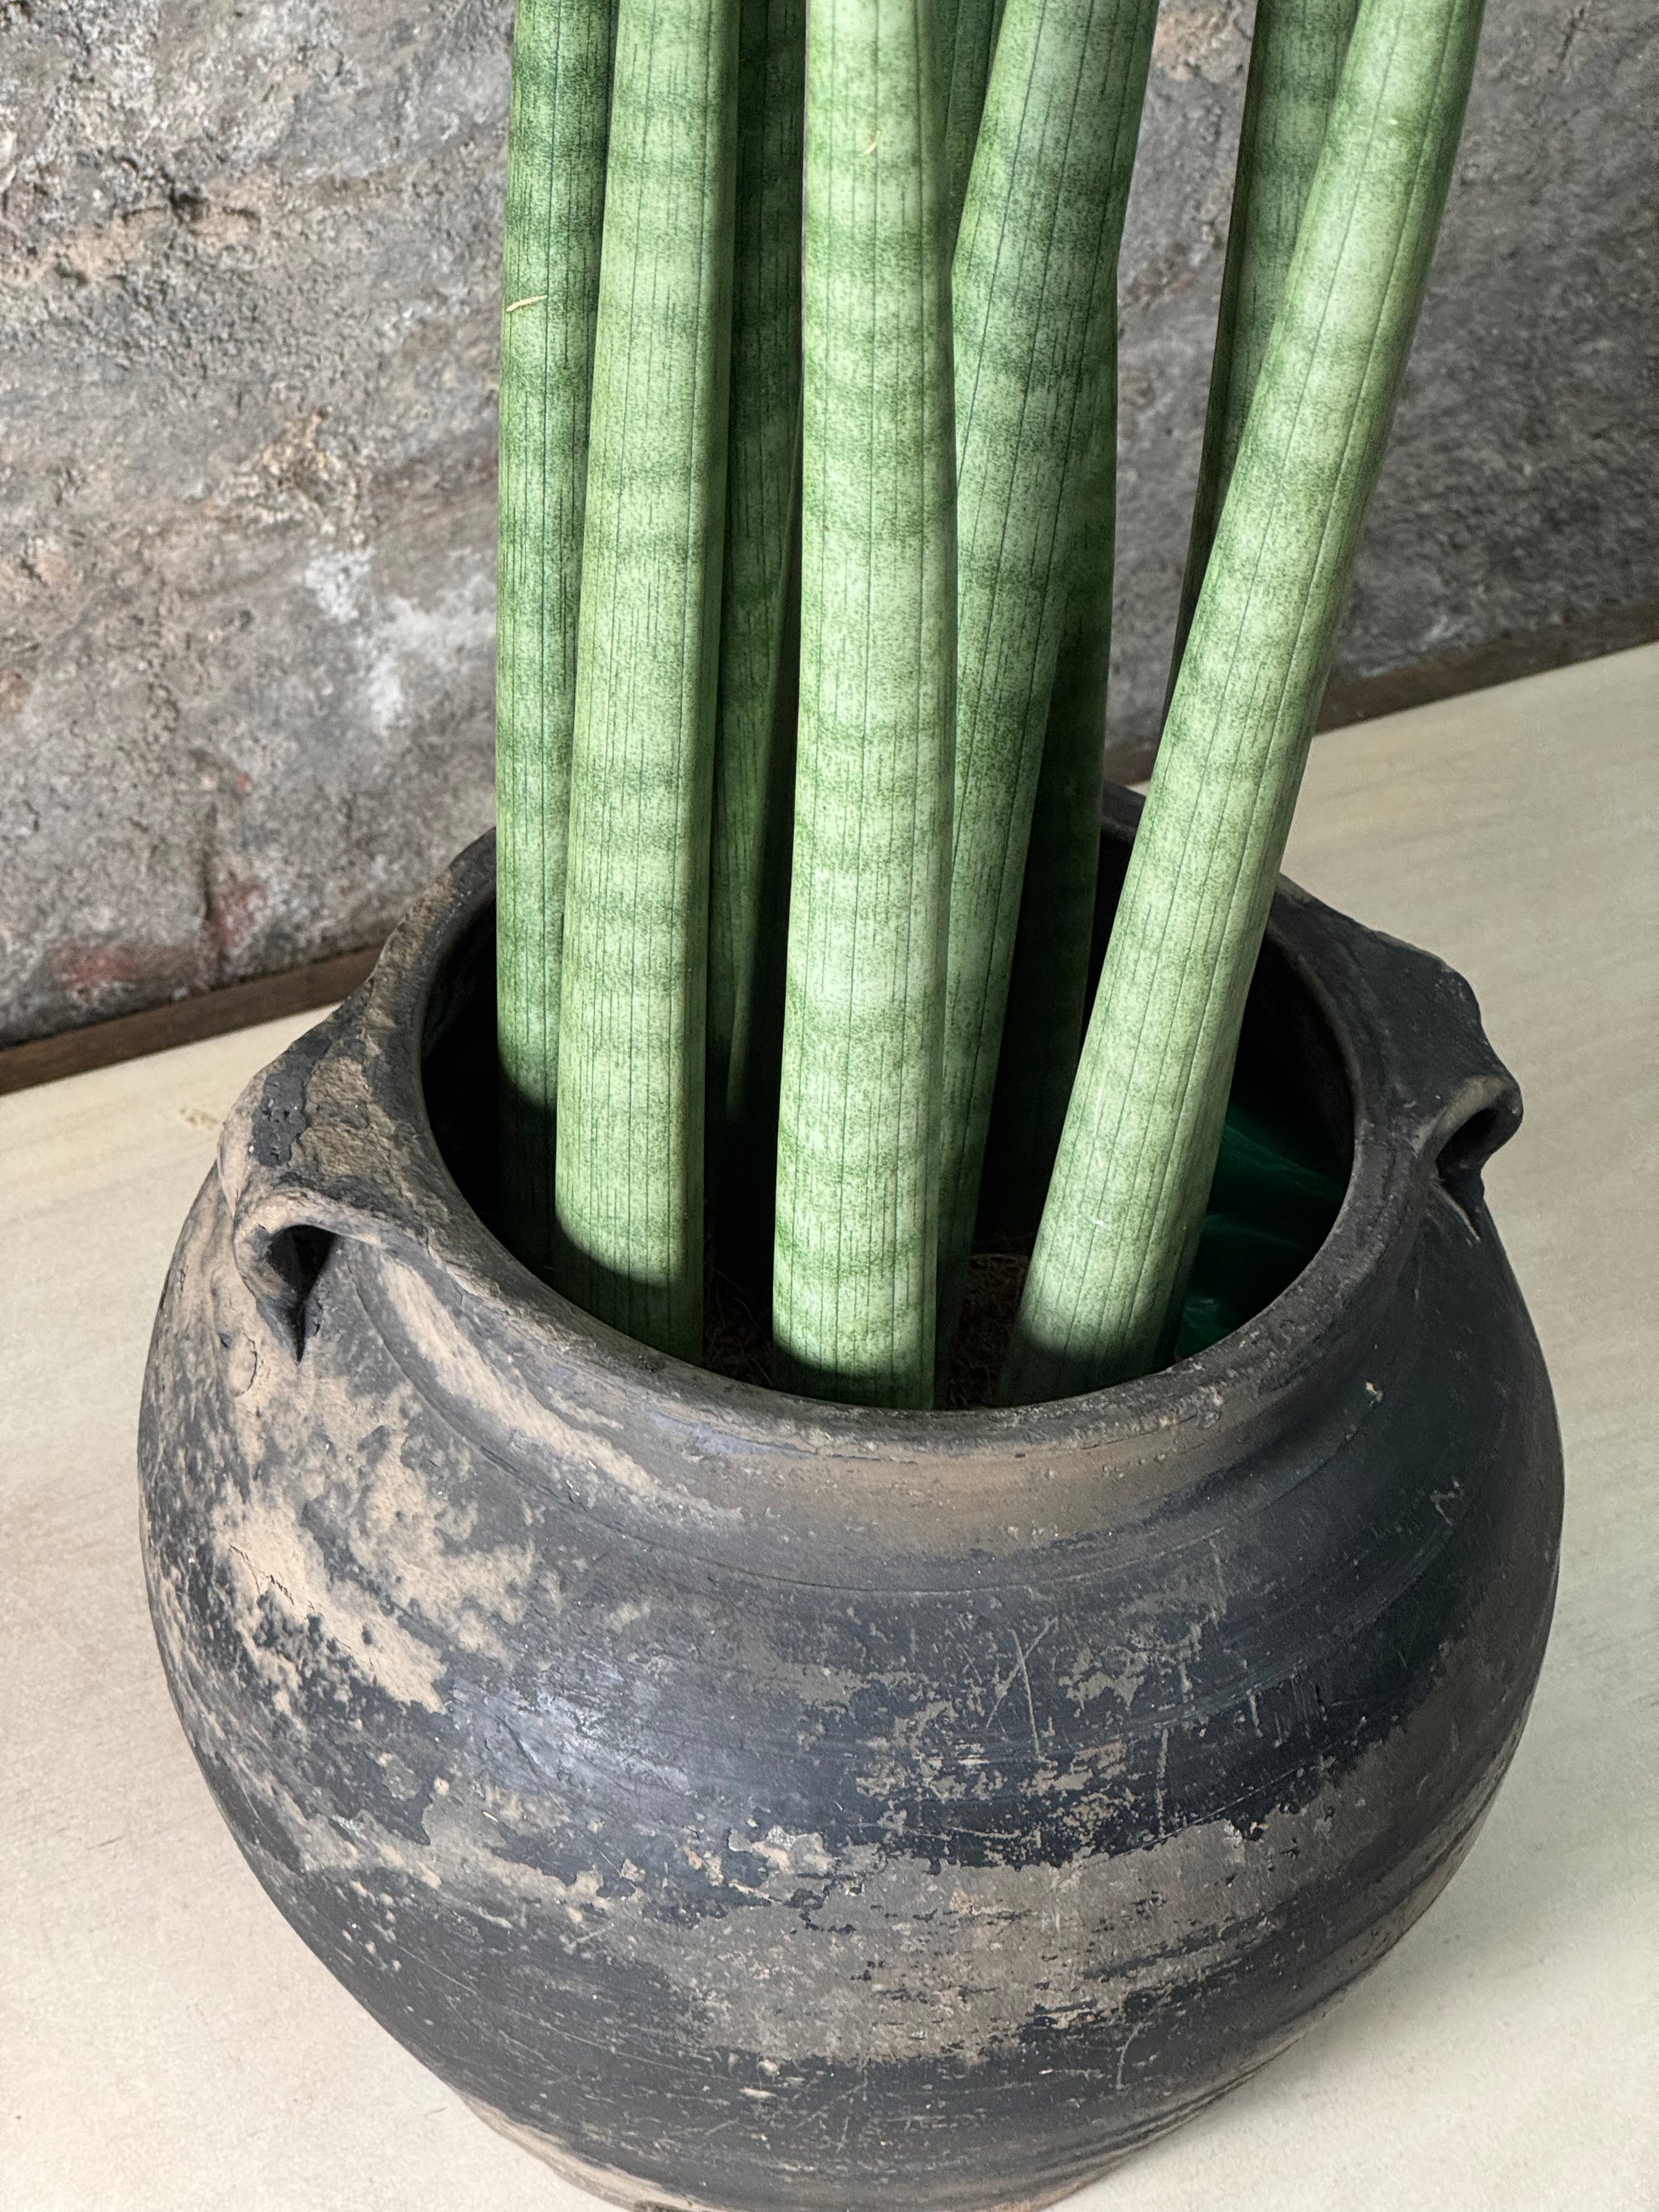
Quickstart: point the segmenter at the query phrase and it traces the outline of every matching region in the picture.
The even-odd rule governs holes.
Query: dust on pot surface
[[[186,1733],[240,1849],[288,1920],[377,2019],[489,2118],[592,2188],[632,2204],[941,2212],[1051,2202],[1268,2059],[1424,1911],[1466,1851],[1521,1732],[1553,1606],[1562,1503],[1559,1436],[1540,1352],[1484,1202],[1479,1170],[1520,1114],[1464,984],[1440,963],[1282,889],[1249,1015],[1239,1080],[1300,1100],[1346,1176],[1335,1225],[1290,1287],[1221,1342],[1137,1383],[1033,1407],[912,1414],[815,1404],[696,1370],[617,1336],[545,1288],[495,1239],[470,1201],[474,1132],[489,1127],[491,845],[467,851],[394,939],[366,988],[249,1086],[182,1234],[155,1328],[141,1428],[144,1549],[158,1641]],[[1103,881],[1121,876],[1132,813],[1103,845]]]

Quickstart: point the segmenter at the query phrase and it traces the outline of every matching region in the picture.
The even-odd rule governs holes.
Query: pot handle
[[[385,1107],[375,1103],[368,1071],[375,1055],[396,1050],[395,1031],[381,1035],[367,986],[254,1077],[240,1096],[225,1122],[218,1149],[218,1177],[229,1214],[234,1262],[264,1324],[297,1363],[304,1352],[310,1296],[335,1240],[343,1236],[418,1262],[430,1258],[429,1226],[447,1207],[444,1194],[412,1188],[424,1179],[407,1146],[393,1146]]]
[[[1415,1150],[1467,1214],[1483,1201],[1482,1170],[1491,1157],[1516,1133],[1523,1115],[1520,1086],[1486,1038],[1475,993],[1459,973],[1430,952],[1346,919],[1350,953],[1364,970],[1379,1018],[1395,1109],[1413,1133]]]

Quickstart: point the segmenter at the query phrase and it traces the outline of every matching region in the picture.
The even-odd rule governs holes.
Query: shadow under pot
[[[1401,1936],[1459,1864],[1516,1745],[1548,1632],[1562,1513],[1559,1442],[1540,1352],[1482,1197],[1480,1167],[1520,1115],[1465,983],[1441,963],[1281,887],[1252,999],[1235,1097],[1334,1175],[1340,1207],[1311,1259],[1243,1325],[1139,1382],[1036,1407],[920,1413],[820,1405],[685,1365],[616,1334],[544,1286],[496,1241],[471,1201],[489,1123],[493,848],[466,851],[393,937],[368,983],[246,1091],[182,1233],[156,1322],[141,1425],[144,1555],[161,1654],[191,1744],[244,1856],[294,1928],[379,2021],[498,2127],[591,2189],[629,2204],[750,2212],[963,2212],[1051,2203],[1255,2070]],[[1120,883],[1134,815],[1122,807],[1103,839],[1103,910]]]

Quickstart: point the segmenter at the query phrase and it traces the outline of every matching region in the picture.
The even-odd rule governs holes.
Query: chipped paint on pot
[[[493,854],[487,840],[467,852],[405,923],[365,989],[248,1087],[183,1231],[155,1328],[142,1425],[145,1559],[161,1651],[187,1735],[239,1844],[279,1909],[380,2021],[511,2137],[617,2202],[742,2212],[960,2212],[1047,2204],[1249,2074],[1400,1936],[1464,1854],[1520,1735],[1553,1605],[1561,1507],[1559,1444],[1542,1359],[1483,1200],[1480,1165],[1518,1121],[1518,1098],[1450,970],[1282,889],[1240,1066],[1295,1091],[1347,1164],[1342,1212],[1305,1272],[1241,1331],[1157,1376],[1045,1407],[922,1415],[817,1405],[696,1370],[617,1336],[544,1288],[500,1245],[466,1194],[487,1188]],[[1133,810],[1104,839],[1103,879],[1120,879]]]

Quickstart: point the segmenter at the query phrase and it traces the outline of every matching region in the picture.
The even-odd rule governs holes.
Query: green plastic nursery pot
[[[381,2023],[495,2124],[593,2190],[635,2206],[936,2212],[1048,2203],[1250,2074],[1398,1939],[1458,1866],[1516,1747],[1544,1647],[1556,1579],[1562,1464],[1545,1367],[1481,1192],[1480,1165],[1519,1121],[1516,1086],[1486,1044],[1468,988],[1441,963],[1281,888],[1249,1011],[1235,1095],[1330,1164],[1344,1193],[1332,1227],[1294,1281],[1223,1340],[1137,1382],[1040,1406],[924,1414],[819,1404],[724,1378],[645,1349],[586,1316],[520,1266],[481,1218],[491,1137],[493,849],[467,850],[394,937],[365,988],[254,1080],[182,1232],[156,1325],[143,1415],[143,1543],[158,1642],[187,1735],[241,1851],[292,1926]],[[1103,843],[1104,906],[1122,873],[1132,810]]]

